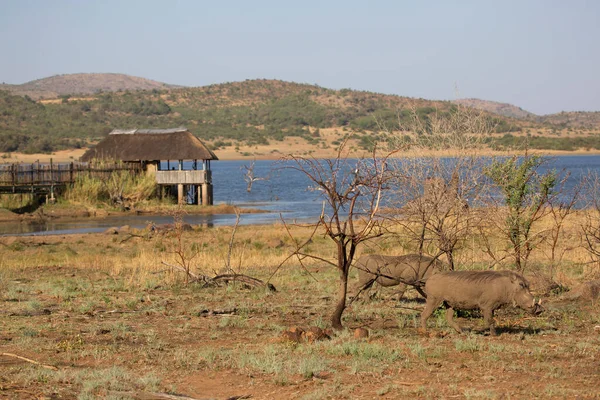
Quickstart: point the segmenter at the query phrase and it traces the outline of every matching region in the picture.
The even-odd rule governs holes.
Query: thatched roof
[[[109,159],[130,162],[160,160],[218,160],[217,156],[196,137],[185,128],[177,128],[173,129],[151,129],[113,130],[106,138],[90,149],[81,157],[81,161],[87,162],[93,159]]]

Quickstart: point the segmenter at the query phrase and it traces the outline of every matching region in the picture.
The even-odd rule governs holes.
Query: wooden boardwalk
[[[67,163],[38,163],[26,164],[22,163],[6,164],[0,164],[0,194],[21,193],[29,193],[38,195],[45,194],[53,194],[57,191],[61,191],[68,186],[74,184],[77,179],[84,176],[95,178],[104,179],[108,179],[113,172],[118,171],[129,171],[130,173],[137,174],[141,172],[141,167],[139,164],[105,163],[99,164],[72,162]]]

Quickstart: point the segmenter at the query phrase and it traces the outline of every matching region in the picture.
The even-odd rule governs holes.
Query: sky
[[[0,0],[0,82],[18,84],[54,75],[74,73],[121,73],[178,85],[199,86],[252,79],[273,79],[312,84],[331,89],[345,88],[429,99],[450,100],[458,98],[475,98],[510,103],[540,115],[565,111],[600,111],[600,0],[501,0],[356,1],[216,0],[161,1],[149,0]]]

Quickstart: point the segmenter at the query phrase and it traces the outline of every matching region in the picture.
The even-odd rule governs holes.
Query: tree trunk
[[[337,304],[332,315],[331,320],[331,324],[333,329],[340,330],[344,328],[341,321],[343,313],[346,307],[347,290],[348,278],[348,272],[345,268],[344,270],[340,270],[340,278],[337,297]]]
[[[447,251],[446,254],[449,265],[451,271],[454,271],[454,263],[453,252],[451,251]]]
[[[513,249],[514,247],[515,257],[515,263],[517,271],[522,272],[521,253],[521,247],[519,243],[515,243]]]

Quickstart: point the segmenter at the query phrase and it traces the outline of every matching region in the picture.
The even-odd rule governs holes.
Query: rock
[[[354,338],[360,339],[361,338],[367,338],[369,337],[369,333],[368,329],[364,328],[356,328],[354,331]]]
[[[300,327],[293,327],[283,332],[280,337],[280,341],[285,342],[301,343],[302,342],[312,343],[316,341],[325,340],[330,339],[330,335],[327,331],[315,326],[307,329],[304,329]]]
[[[300,343],[302,340],[302,335],[305,331],[301,328],[297,327],[293,327],[281,333],[281,341],[286,342]]]
[[[328,379],[329,379],[334,375],[330,372],[326,371],[321,371],[319,372],[313,373],[313,378],[325,380]]]
[[[314,326],[309,328],[302,335],[303,339],[310,343],[317,341],[324,340],[329,340],[330,336],[322,329],[318,327]]]
[[[570,300],[597,300],[600,296],[600,279],[585,282],[577,286],[563,296],[563,299]]]

